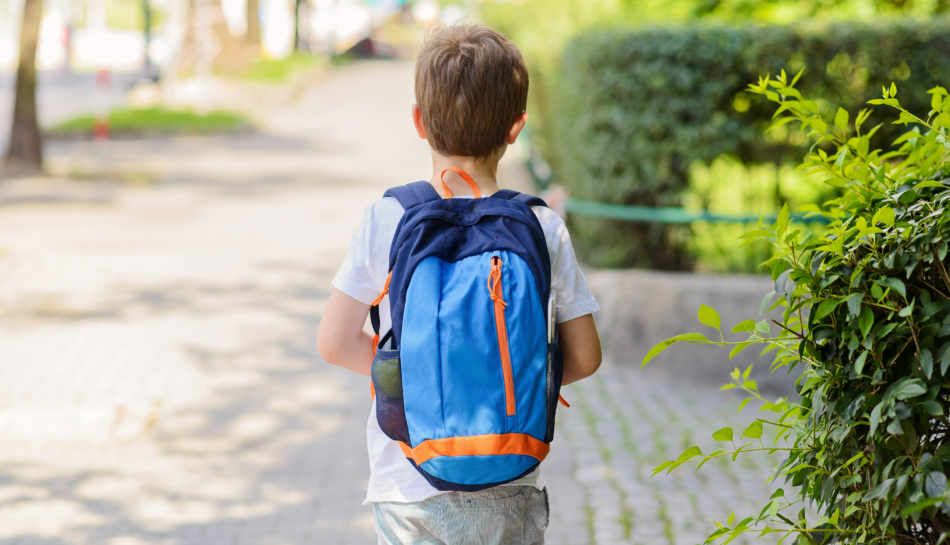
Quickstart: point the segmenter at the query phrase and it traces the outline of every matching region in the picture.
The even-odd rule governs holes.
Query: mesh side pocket
[[[400,360],[397,351],[387,350],[390,346],[391,340],[379,351],[371,366],[371,374],[376,394],[376,415],[381,430],[391,439],[408,443],[410,442],[404,404]]]

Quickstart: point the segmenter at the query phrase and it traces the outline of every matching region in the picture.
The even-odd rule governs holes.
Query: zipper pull
[[[488,288],[490,295],[490,299],[502,308],[506,308],[507,304],[503,299],[501,280],[501,267],[502,263],[500,258],[496,256],[491,259],[491,272],[488,279]]]

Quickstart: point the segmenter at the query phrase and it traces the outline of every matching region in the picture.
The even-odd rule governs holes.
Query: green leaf
[[[859,326],[863,337],[866,338],[870,330],[874,323],[874,314],[870,307],[866,306],[862,308],[859,318]]]
[[[730,352],[729,357],[730,360],[740,353],[746,348],[752,344],[752,342],[744,342],[736,345],[733,348]]]
[[[915,185],[913,189],[915,192],[923,188],[943,188],[945,187],[942,183],[935,181],[930,180],[924,181],[919,183]]]
[[[765,315],[771,305],[772,300],[775,295],[774,291],[765,295],[765,296],[760,304],[759,314],[760,316]]]
[[[839,107],[839,108],[835,116],[834,123],[837,127],[843,130],[847,129],[849,119],[849,115],[847,111]]]
[[[847,300],[848,308],[849,312],[849,316],[858,316],[861,311],[861,304],[865,293],[859,292],[860,293],[855,293],[849,296]]]
[[[846,159],[849,153],[849,148],[845,147],[842,147],[840,152],[839,152],[836,160],[835,161],[835,165],[840,168],[843,167],[845,159]]]
[[[887,479],[871,489],[863,498],[865,502],[876,499],[882,499],[886,498],[895,480],[896,479]]]
[[[703,456],[701,449],[697,446],[692,446],[686,450],[678,457],[676,461],[681,462],[687,461],[697,456]]]
[[[868,355],[870,351],[863,351],[854,364],[855,372],[857,375],[861,375]]]
[[[720,429],[713,433],[712,438],[718,441],[724,441],[733,442],[733,429],[729,427],[725,427]]]
[[[930,379],[932,375],[933,365],[933,359],[932,354],[930,350],[926,348],[921,350],[919,357],[919,361],[921,368],[921,370],[928,379]]]
[[[744,234],[739,237],[740,239],[753,238],[757,238],[774,237],[777,235],[775,233],[769,230],[763,229],[755,229],[757,230],[750,231]]]
[[[875,300],[879,301],[883,298],[885,293],[881,286],[877,281],[871,285],[871,295]]]
[[[935,127],[940,128],[950,128],[950,116],[947,112],[943,112],[937,116],[933,123]]]
[[[776,225],[776,231],[778,236],[782,236],[785,232],[787,230],[790,213],[787,203],[782,207],[779,214],[777,218]]]
[[[904,400],[924,394],[928,391],[920,379],[911,379],[900,383],[893,393],[896,398],[900,400]]]
[[[741,322],[732,328],[731,331],[736,333],[748,331],[753,331],[755,328],[755,321],[750,319]]]
[[[713,328],[720,331],[721,323],[719,314],[712,307],[702,304],[698,312],[698,319],[702,324]]]
[[[941,471],[933,471],[925,478],[925,491],[928,497],[937,497],[946,500],[945,496],[947,491],[947,484],[948,484],[946,476]]]
[[[889,90],[889,95],[891,98],[895,97],[897,93],[897,89],[896,84],[892,82],[891,86]]]
[[[948,341],[939,349],[937,354],[941,364],[941,375],[945,375],[947,371],[948,366],[950,366],[950,341]]]
[[[883,223],[890,226],[893,226],[895,221],[895,214],[893,210],[888,206],[884,206],[875,213],[872,220],[871,225],[873,226],[879,223]]]
[[[906,289],[904,283],[900,279],[891,277],[887,277],[879,281],[880,284],[893,290],[899,293],[906,301]]]
[[[652,348],[644,358],[641,367],[644,366],[657,355],[676,342],[689,341],[710,341],[704,335],[697,333],[688,333],[686,334],[682,334],[663,341]]]
[[[943,411],[942,407],[938,402],[934,401],[925,401],[920,405],[927,413],[933,416],[939,416],[943,415]]]
[[[671,466],[675,462],[671,461],[668,461],[663,463],[656,467],[652,470],[651,477],[654,476],[659,473]]]
[[[907,507],[900,512],[900,517],[907,517],[913,513],[921,511],[926,508],[946,501],[945,498],[939,497],[930,498]]]
[[[743,432],[742,436],[747,437],[753,439],[760,439],[762,435],[763,427],[761,422],[755,421],[746,428]]]
[[[882,401],[875,406],[871,413],[870,417],[870,421],[869,438],[874,436],[876,430],[880,423],[882,410],[885,403],[886,402]]]
[[[816,320],[820,320],[828,315],[835,310],[842,301],[838,299],[828,299],[830,300],[823,301],[818,307],[816,311],[815,318]]]

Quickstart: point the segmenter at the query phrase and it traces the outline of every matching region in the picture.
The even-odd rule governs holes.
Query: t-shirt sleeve
[[[556,291],[556,322],[561,323],[601,310],[590,289],[577,261],[566,225],[562,219],[547,207],[536,207],[535,211],[543,225],[551,258],[552,274],[552,289]]]
[[[348,253],[331,283],[334,288],[363,303],[370,304],[375,300],[379,293],[379,289],[375,283],[371,263],[372,252],[370,247],[375,228],[374,223],[373,204],[365,209],[362,220],[352,236]]]

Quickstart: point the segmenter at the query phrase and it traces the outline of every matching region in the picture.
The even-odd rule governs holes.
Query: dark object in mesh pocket
[[[379,426],[384,433],[394,440],[410,443],[408,428],[405,412],[402,383],[400,360],[397,352],[380,350],[372,363],[371,374],[376,394],[376,414]]]

